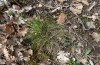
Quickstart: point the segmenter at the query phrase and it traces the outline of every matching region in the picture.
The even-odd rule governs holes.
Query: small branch
[[[94,1],[87,10],[88,11],[90,11],[97,3]]]

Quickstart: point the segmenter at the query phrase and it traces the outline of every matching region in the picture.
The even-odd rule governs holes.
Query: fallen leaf
[[[72,0],[72,3],[79,2],[82,0]]]
[[[33,50],[29,49],[28,52],[28,54],[32,56],[33,54]]]
[[[84,64],[88,63],[87,62],[87,60],[82,58],[83,59],[79,59],[80,62]]]
[[[86,5],[89,5],[88,0],[74,0],[71,2],[76,3],[74,2],[78,3],[77,2],[79,3],[80,2]]]
[[[9,34],[9,35],[14,32],[14,30],[12,26],[12,24],[6,24],[5,33]]]
[[[7,39],[0,37],[0,43],[2,44],[6,43]]]
[[[76,48],[76,50],[74,50],[78,53],[76,54],[81,54],[82,53],[81,48]]]
[[[1,49],[3,45],[1,43],[0,45],[0,49]]]
[[[12,5],[12,7],[15,11],[20,10],[20,7],[17,5]]]
[[[5,19],[3,15],[4,14],[0,14],[0,23],[3,23]]]
[[[62,3],[66,0],[57,0]]]
[[[99,42],[100,40],[100,34],[96,33],[98,32],[94,32],[90,35],[94,38],[94,41]]]
[[[5,48],[3,48],[3,52],[6,59],[6,60],[10,60],[8,50]]]
[[[66,16],[64,13],[60,13],[59,17],[58,15],[57,23],[60,24],[64,24]]]
[[[7,60],[4,60],[0,59],[0,63],[1,65],[5,65],[6,61]]]
[[[70,10],[71,11],[75,14],[81,14],[83,7],[84,6],[80,3],[73,3],[72,5],[71,3]]]
[[[17,37],[21,37],[25,36],[28,31],[28,29],[24,27],[25,28],[20,29],[17,35],[19,36]]]
[[[99,14],[97,13],[95,13],[91,16],[87,16],[88,18],[92,18],[93,21],[96,21],[94,20],[99,19]]]
[[[70,53],[67,52],[67,53],[63,51],[60,51],[56,54],[58,55],[57,58],[59,61],[59,62],[63,63],[67,63],[69,61],[69,57]]]
[[[25,5],[24,10],[26,10],[27,13],[29,11],[32,10],[32,6],[26,6]]]
[[[43,5],[42,4],[38,4],[38,7],[42,7]]]
[[[4,31],[6,27],[5,28],[5,24],[1,24],[3,25],[0,25],[0,30]]]
[[[86,5],[89,5],[88,0],[81,0],[82,3]]]
[[[90,29],[95,29],[96,27],[94,22],[86,22],[86,24],[89,30]]]

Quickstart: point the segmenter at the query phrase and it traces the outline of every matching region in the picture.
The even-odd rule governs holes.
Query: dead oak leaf
[[[87,62],[87,60],[82,58],[78,60],[80,61],[80,62],[84,64],[88,63]]]
[[[7,39],[2,37],[0,37],[0,44],[2,44],[6,43]]]
[[[29,49],[28,52],[28,54],[32,56],[33,54],[33,50]]]
[[[89,5],[88,0],[81,0],[82,3],[86,5]]]
[[[83,7],[84,6],[80,3],[72,3],[70,6],[70,11],[71,11],[75,14],[81,14]]]
[[[84,4],[85,5],[89,5],[88,0],[74,0],[72,1],[73,3],[78,2],[79,3],[80,2]]]
[[[14,30],[12,26],[12,24],[6,24],[5,33],[9,34],[9,35],[14,32]]]
[[[24,37],[28,31],[28,28],[24,28],[20,29],[17,35],[19,36],[17,37]]]
[[[66,16],[64,13],[60,13],[59,17],[58,15],[57,23],[60,24],[64,24]]]
[[[6,59],[6,60],[10,60],[9,55],[9,53],[7,49],[5,48],[3,48],[3,52]]]
[[[100,34],[96,33],[98,32],[94,32],[90,35],[94,38],[94,42],[95,41],[98,43],[100,40]]]
[[[57,0],[62,3],[66,0]]]

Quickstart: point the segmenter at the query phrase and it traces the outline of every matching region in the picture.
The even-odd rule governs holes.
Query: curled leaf
[[[96,33],[98,32],[94,32],[90,35],[94,38],[94,41],[99,42],[100,40],[100,34]]]
[[[21,37],[25,36],[28,31],[28,28],[24,28],[20,30],[19,29],[18,36]]]
[[[57,23],[60,24],[64,24],[66,16],[64,13],[60,13],[59,17],[58,15]]]
[[[89,5],[88,0],[81,0],[82,3],[86,5]]]
[[[75,14],[81,14],[83,7],[84,6],[80,3],[73,3],[75,4],[71,4],[70,7],[70,11],[71,11]]]

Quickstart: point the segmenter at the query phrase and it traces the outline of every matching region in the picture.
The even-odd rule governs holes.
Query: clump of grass
[[[61,25],[55,24],[56,23],[49,21],[51,20],[46,19],[42,21],[38,19],[33,19],[33,21],[32,19],[28,25],[30,27],[30,31],[27,35],[24,41],[26,44],[30,44],[32,48],[33,52],[33,55],[32,60],[35,60],[36,62],[46,60],[51,57],[48,56],[55,56],[53,57],[54,59],[57,55],[56,54],[58,53],[56,52],[60,50],[60,45],[58,40],[59,38],[64,36],[65,34],[64,33]]]
[[[51,30],[52,32],[52,28],[56,27],[54,26],[56,25],[52,24],[48,21],[32,20],[31,23],[30,36],[32,40],[32,49],[34,50],[38,49],[36,50],[43,50],[41,49],[45,48],[51,44],[50,42],[51,40],[50,35],[52,34]]]

